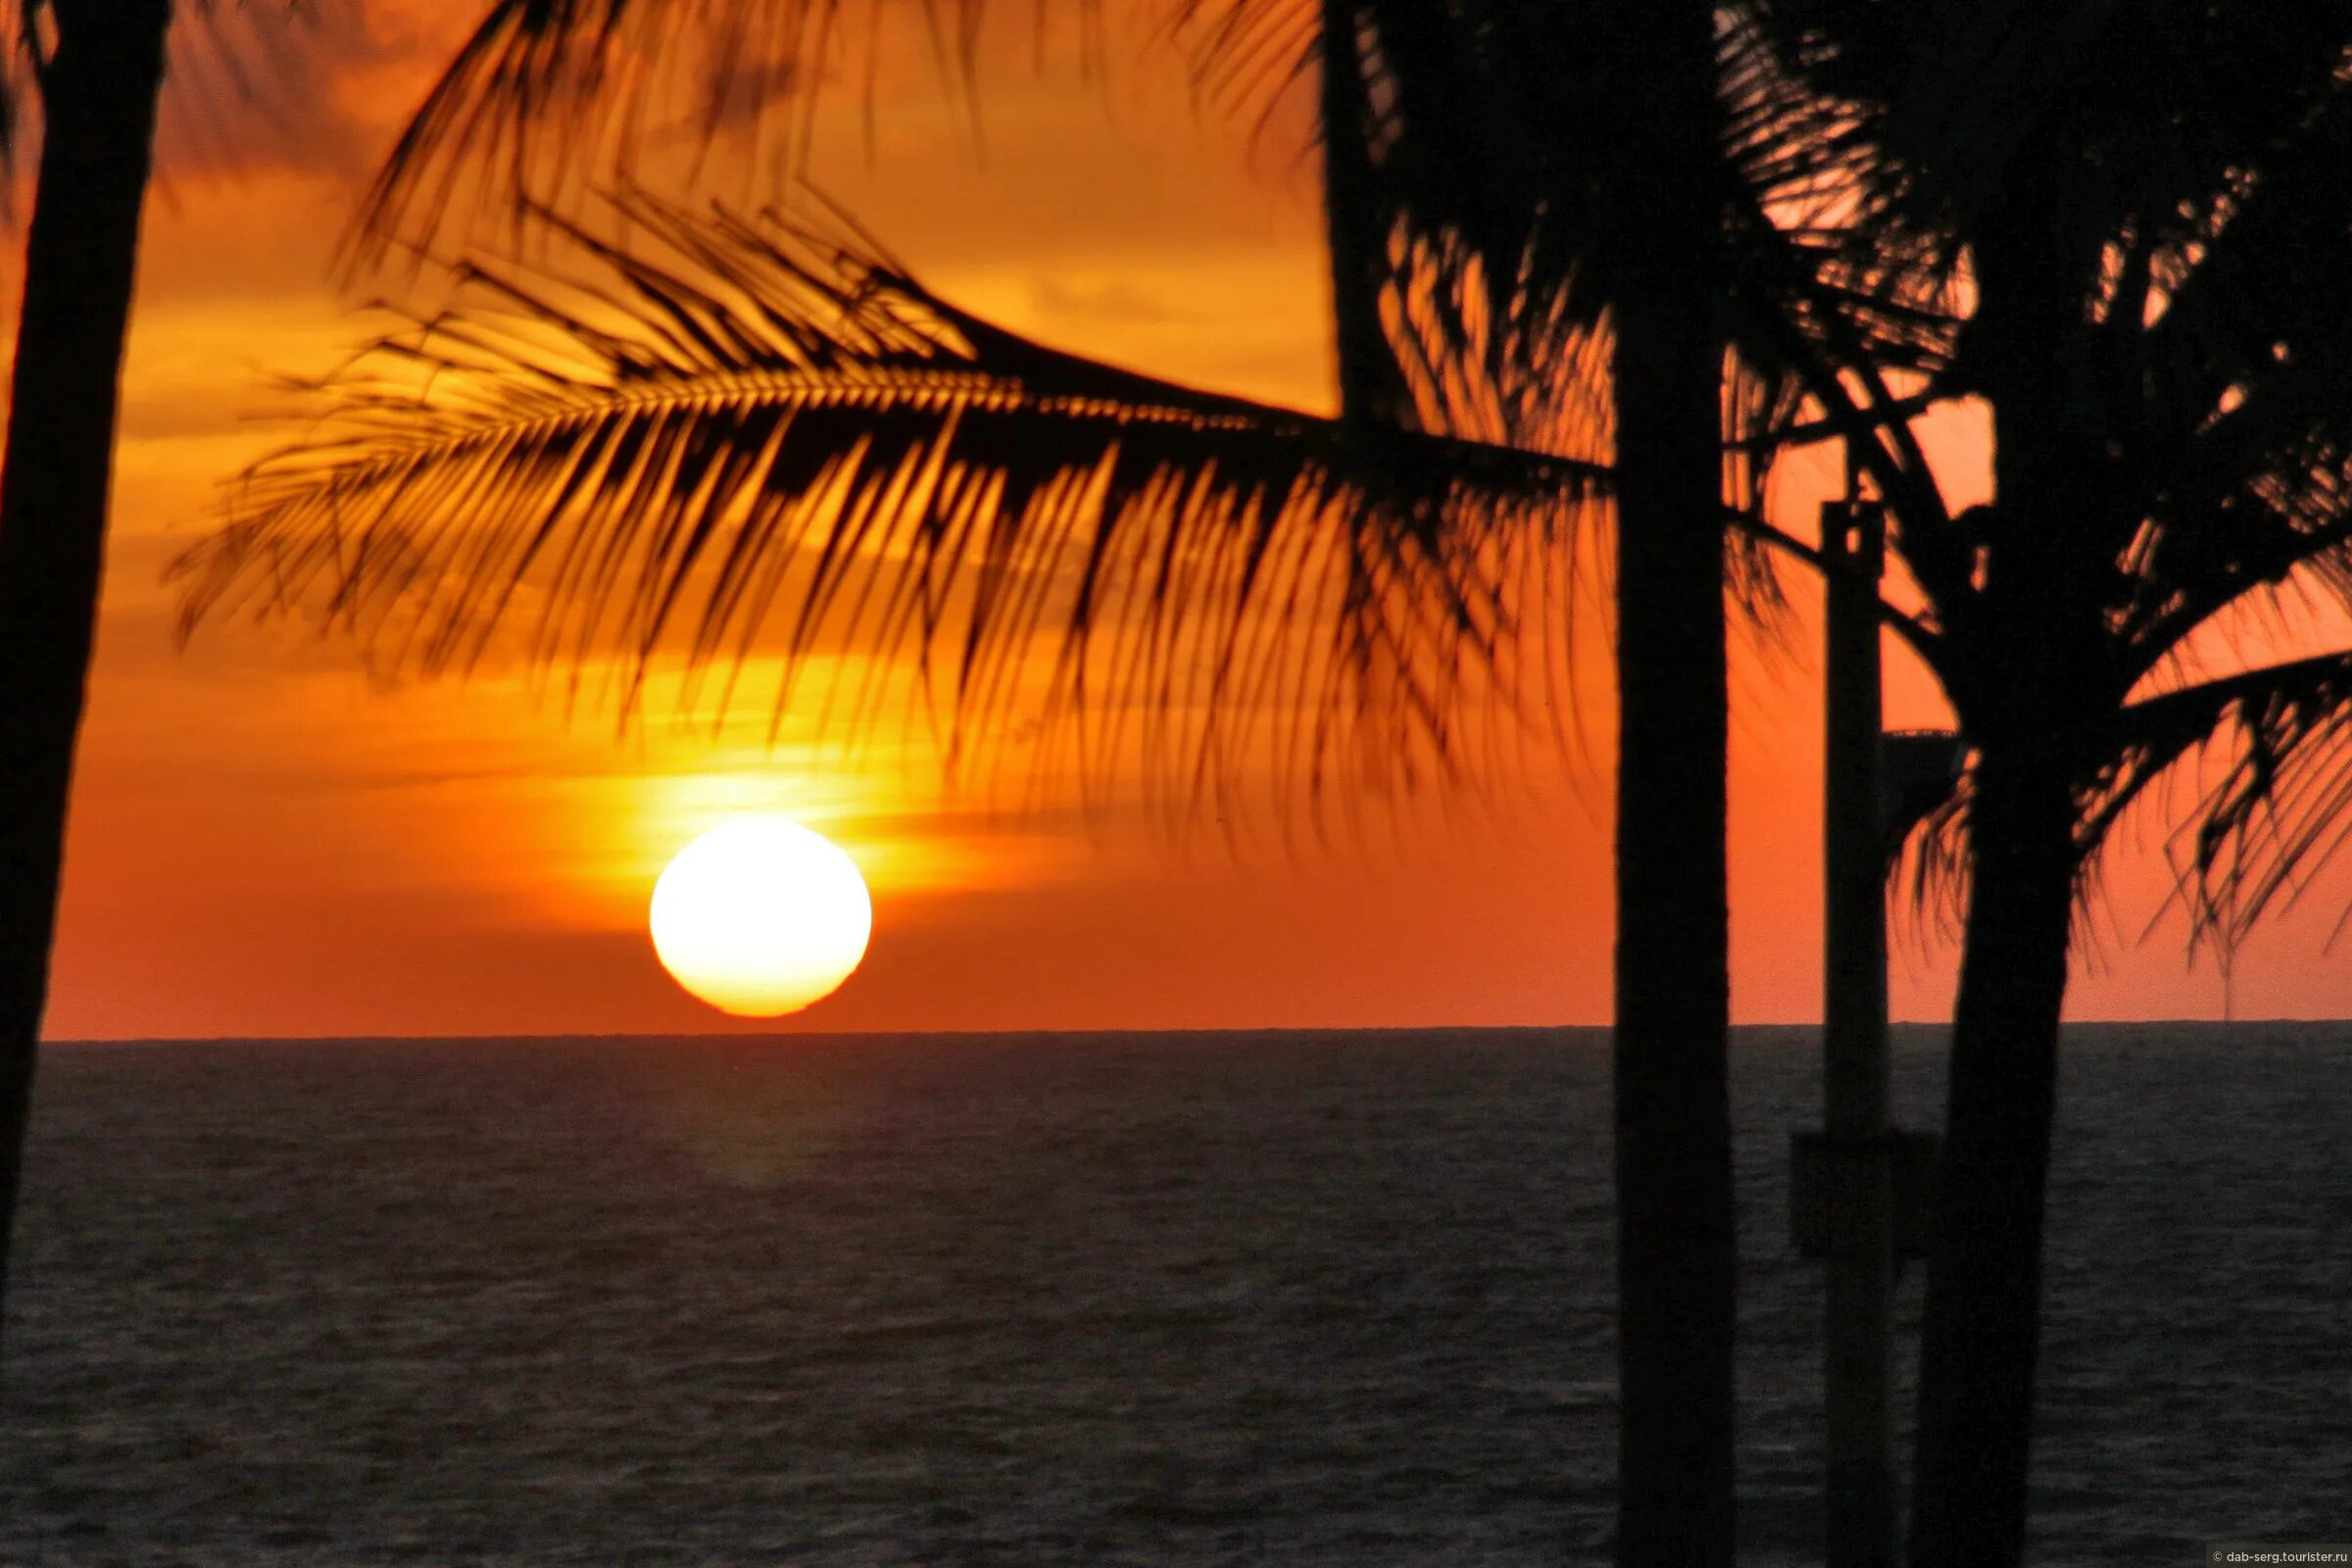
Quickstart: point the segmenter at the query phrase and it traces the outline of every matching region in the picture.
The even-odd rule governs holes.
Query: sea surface
[[[1612,1254],[1605,1036],[1574,1030],[1500,1032],[157,1044],[55,1047],[42,1067],[0,1407],[0,1563],[225,1568],[459,1565],[1548,1565],[1604,1561],[1613,1502]],[[2041,1564],[2188,1565],[2207,1540],[2352,1538],[2352,1027],[2163,1025],[2079,1029],[2069,1039],[2054,1183],[2032,1559]],[[1786,1243],[1786,1137],[1817,1119],[1816,1032],[1765,1029],[1738,1037],[1736,1102],[1743,1208],[1741,1524],[1752,1565],[1817,1561],[1819,1273]],[[1899,1095],[1913,1126],[1936,1120],[1938,1035],[1901,1034]],[[1901,1297],[1907,1345],[1920,1305],[1916,1267]]]

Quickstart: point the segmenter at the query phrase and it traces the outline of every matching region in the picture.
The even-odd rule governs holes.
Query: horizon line
[[[1390,1025],[1307,1024],[1152,1027],[1131,1026],[970,1029],[724,1029],[712,1032],[452,1032],[329,1035],[279,1033],[137,1036],[82,1036],[40,1039],[39,1047],[169,1045],[470,1043],[482,1044],[562,1042],[708,1044],[730,1041],[1060,1038],[1257,1035],[1295,1036],[1437,1034],[1441,1033],[1518,1034],[1545,1032],[1608,1033],[1610,1023],[1416,1023]],[[2064,1030],[2202,1026],[2221,1027],[2321,1026],[2352,1023],[2346,1018],[2279,1016],[2252,1018],[2164,1017],[2065,1020]],[[1762,1030],[1822,1029],[1821,1020],[1741,1021],[1730,1025],[1734,1034]],[[1896,1029],[1950,1028],[1949,1018],[1907,1018],[1888,1021]]]

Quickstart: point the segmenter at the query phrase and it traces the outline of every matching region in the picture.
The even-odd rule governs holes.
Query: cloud
[[[1176,307],[1157,294],[1124,281],[1102,281],[1084,285],[1051,277],[1040,279],[1034,291],[1035,308],[1041,316],[1065,318],[1084,323],[1114,322],[1154,325],[1211,323],[1219,318],[1204,311]]]

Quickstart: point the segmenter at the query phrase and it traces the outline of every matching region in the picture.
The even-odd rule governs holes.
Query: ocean
[[[1612,1250],[1605,1035],[1570,1031],[60,1045],[42,1065],[0,1403],[0,1560],[20,1568],[741,1565],[1548,1565],[1606,1561],[1613,1471]],[[2344,1540],[2352,1521],[2352,1025],[2146,1025],[2072,1031],[2056,1150],[2032,1554],[2036,1564],[2189,1564],[2207,1540]],[[1786,1241],[1786,1137],[1818,1121],[1817,1031],[1743,1029],[1735,1048],[1742,1211],[1741,1560],[1766,1568],[1817,1559],[1819,1275]],[[1936,1120],[1938,1033],[1898,1030],[1898,1095],[1911,1126]],[[1905,1274],[1899,1329],[1914,1344],[1921,1281]]]

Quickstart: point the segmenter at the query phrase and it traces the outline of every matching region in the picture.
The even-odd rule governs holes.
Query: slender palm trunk
[[[1360,49],[1361,18],[1354,0],[1324,0],[1318,38],[1320,116],[1324,155],[1325,229],[1332,275],[1334,342],[1343,418],[1349,434],[1364,437],[1382,427],[1416,425],[1415,412],[1381,318],[1381,300],[1387,273],[1387,236],[1366,139],[1373,131]]]
[[[0,1291],[5,1289],[8,1228],[13,1223],[60,881],[69,786],[94,637],[119,406],[119,386],[171,7],[170,0],[85,0],[57,6],[60,38],[44,86],[44,127],[0,484]]]
[[[1704,172],[1713,158],[1714,70],[1709,8],[1664,5],[1627,51],[1658,96],[1656,252],[1614,305],[1618,508],[1619,728],[1614,1076],[1618,1238],[1620,1421],[1618,1560],[1626,1565],[1708,1568],[1734,1559],[1734,1351],[1735,1232],[1727,1077],[1729,985],[1725,842],[1727,708],[1720,439],[1723,362],[1710,259],[1720,239]]]
[[[1971,887],[1950,1059],[1943,1158],[1927,1284],[1909,1560],[1913,1568],[2013,1568],[2022,1560],[2037,1348],[2045,1190],[2055,1104],[2059,1026],[2067,978],[2077,858],[2070,738],[2101,707],[2096,558],[2086,555],[2081,530],[2054,522],[2106,514],[2063,373],[2082,312],[2054,244],[2056,195],[2045,180],[2026,178],[1977,239],[1980,307],[1974,323],[1994,416],[1996,537],[1974,653],[1985,678],[1970,695],[1966,719],[1980,749],[1970,825]]]
[[[1972,831],[1973,878],[1951,1054],[1944,1157],[1923,1332],[1915,1498],[1909,1546],[1911,1568],[2002,1568],[2022,1560],[2037,1339],[2044,1199],[2055,1100],[2058,1029],[2066,982],[2074,873],[2072,799],[2062,769],[1990,748],[1982,760]]]

